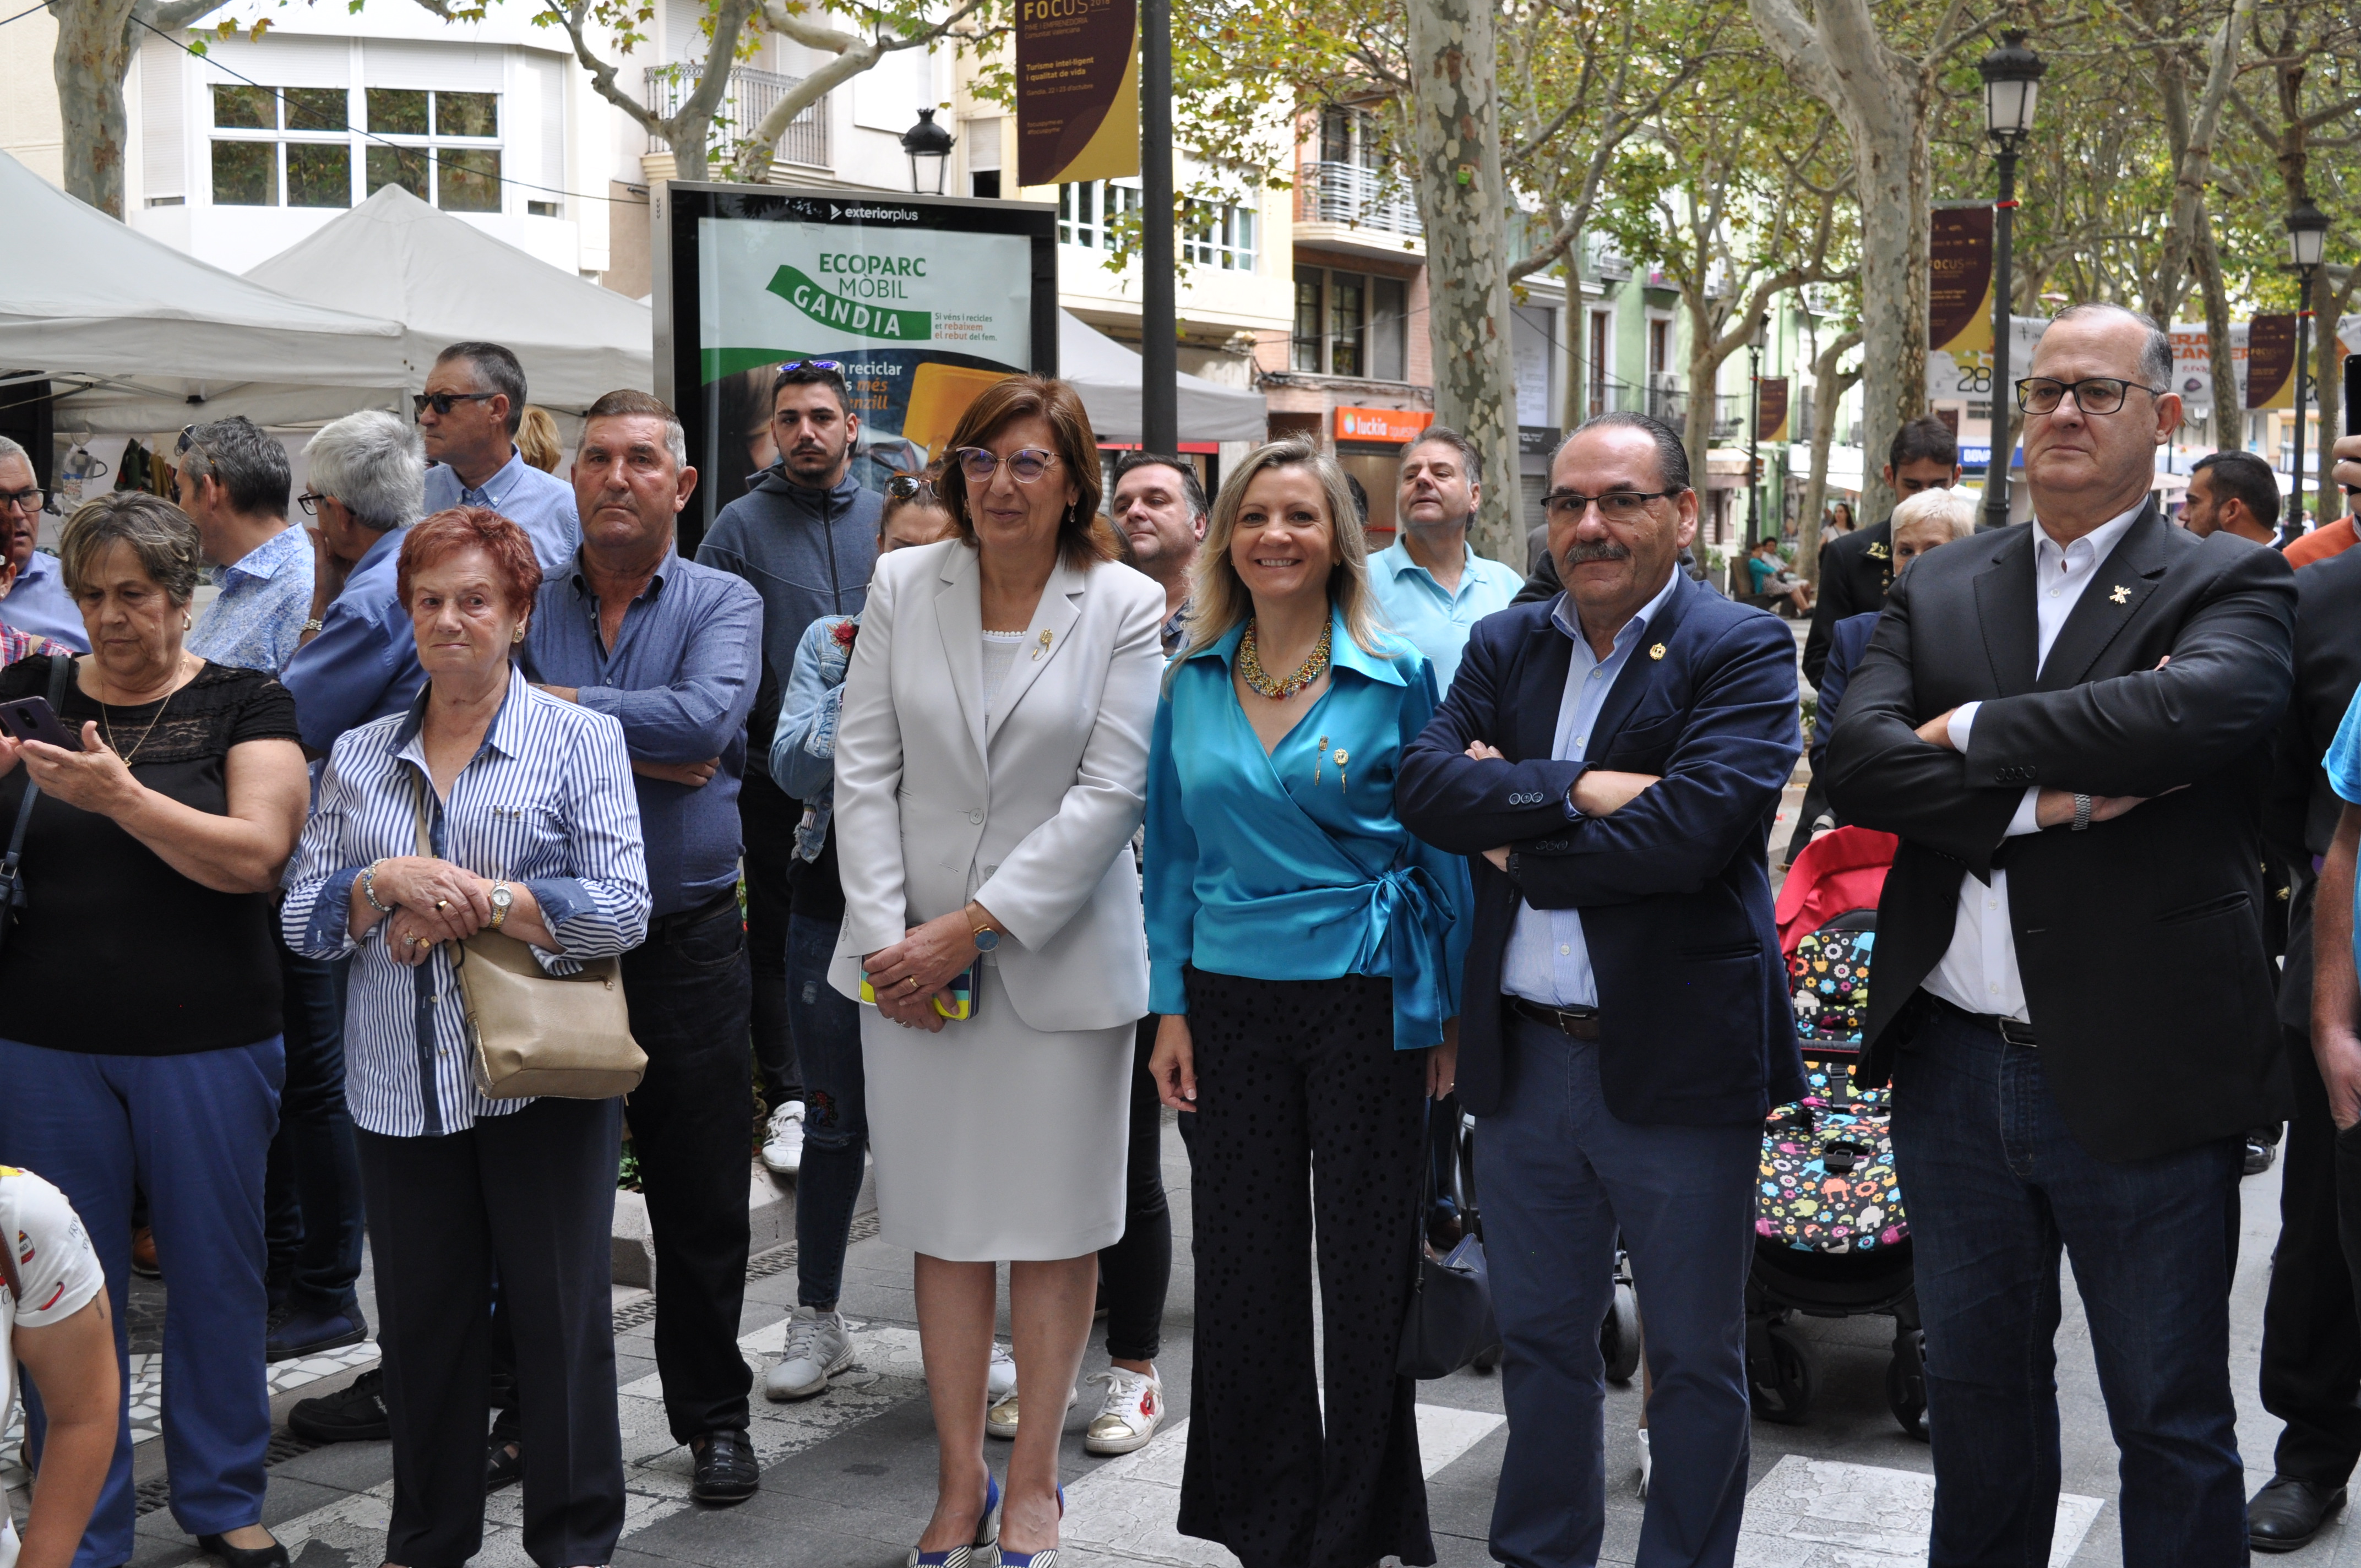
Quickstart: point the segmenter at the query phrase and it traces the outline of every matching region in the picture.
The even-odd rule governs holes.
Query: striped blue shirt
[[[512,670],[508,692],[478,751],[454,780],[447,803],[434,799],[421,732],[429,689],[406,712],[365,724],[336,740],[289,875],[281,926],[291,948],[317,959],[353,955],[346,1026],[346,1097],[356,1125],[387,1136],[434,1135],[468,1129],[478,1118],[519,1111],[530,1100],[487,1101],[476,1092],[461,992],[446,949],[411,970],[390,956],[382,921],[356,944],[347,927],[353,881],[376,860],[417,854],[417,806],[424,793],[434,851],[480,875],[528,885],[564,953],[533,952],[548,972],[578,972],[581,959],[621,953],[644,940],[651,904],[637,802],[620,725],[616,719],[536,691]]]

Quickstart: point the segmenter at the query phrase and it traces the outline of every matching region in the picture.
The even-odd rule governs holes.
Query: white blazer
[[[1076,570],[1061,561],[1048,581],[1012,668],[988,710],[983,697],[980,569],[975,549],[954,539],[879,557],[848,668],[836,743],[834,821],[846,916],[829,980],[845,996],[859,996],[862,958],[903,939],[908,928],[978,900],[1007,930],[995,959],[1008,999],[1024,1025],[1045,1033],[1112,1028],[1147,1013],[1148,976],[1140,895],[1129,839],[1143,818],[1148,749],[1163,663],[1159,638],[1165,597],[1149,578],[1121,564]]]

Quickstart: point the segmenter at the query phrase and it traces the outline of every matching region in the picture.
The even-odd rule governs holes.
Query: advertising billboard
[[[771,378],[779,365],[801,359],[827,363],[844,376],[859,426],[852,473],[868,488],[936,458],[967,405],[984,386],[1013,372],[1058,373],[1054,206],[1038,203],[677,182],[656,193],[655,311],[657,392],[681,415],[702,481],[682,521],[683,552],[777,455],[770,435]]]

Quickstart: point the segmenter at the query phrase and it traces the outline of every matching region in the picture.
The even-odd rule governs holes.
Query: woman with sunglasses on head
[[[1192,1148],[1198,1321],[1179,1530],[1224,1544],[1248,1568],[1370,1568],[1382,1558],[1433,1563],[1410,1378],[1397,1374],[1398,1343],[1415,1277],[1424,1102],[1454,1090],[1460,977],[1473,903],[1465,861],[1412,838],[1394,814],[1398,762],[1438,706],[1433,668],[1410,644],[1378,630],[1360,521],[1342,469],[1301,438],[1250,453],[1220,490],[1194,570],[1187,647],[1175,662],[1155,722],[1145,844],[1147,918],[1159,1036],[1149,1069],[1166,1106],[1197,1113]],[[1315,1366],[1312,1261],[1316,1239],[1325,1363]]]
[[[1010,1261],[1012,1331],[1019,1388],[1035,1410],[1060,1409],[1074,1385],[1093,1311],[1098,1252],[1124,1230],[1132,1032],[1148,1002],[1144,934],[1129,838],[1142,817],[1164,596],[1148,578],[1115,563],[1116,543],[1102,520],[1097,446],[1077,392],[1064,382],[1017,375],[986,388],[959,420],[942,487],[954,536],[881,561],[851,655],[836,742],[835,819],[846,914],[829,979],[841,995],[875,997],[859,1022],[884,1237],[916,1253],[917,1310],[939,1450],[939,1501],[909,1563],[958,1566],[994,1542],[1007,1568],[1049,1568],[1059,1541],[1059,1420],[1027,1421],[1009,1460],[1005,1514],[983,1453],[998,1259]]]

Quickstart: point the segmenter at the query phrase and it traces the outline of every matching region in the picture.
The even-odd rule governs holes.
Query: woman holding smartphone
[[[983,1451],[998,1260],[1010,1260],[1012,1334],[1020,1392],[1033,1409],[1060,1409],[1073,1386],[1093,1315],[1098,1252],[1123,1233],[1133,1030],[1148,1000],[1138,884],[1127,841],[1140,820],[1160,656],[1161,590],[1115,560],[1113,534],[1098,518],[1101,468],[1081,399],[1067,383],[1019,375],[982,391],[954,430],[940,493],[955,530],[951,538],[879,559],[847,673],[836,742],[834,821],[846,915],[829,979],[841,995],[875,997],[859,1022],[883,1235],[916,1253],[917,1309],[939,1448],[939,1502],[910,1562],[955,1568],[996,1539],[1006,1568],[1054,1563],[1061,1504],[1057,1486],[1060,1420],[1025,1422],[1009,1462],[1005,1527]],[[948,1009],[972,975],[968,1017],[947,1023]]]

